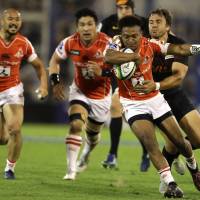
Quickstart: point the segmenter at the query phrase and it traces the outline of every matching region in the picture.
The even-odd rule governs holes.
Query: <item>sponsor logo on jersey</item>
[[[173,59],[174,57],[174,55],[166,55],[165,58],[165,60],[169,59]]]
[[[22,48],[19,48],[19,49],[15,55],[13,56],[17,58],[22,58],[24,55]]]
[[[10,57],[10,55],[8,54],[2,54],[1,57],[3,59],[9,59]]]
[[[80,51],[78,50],[72,50],[74,49],[70,50],[70,52],[68,52],[72,55],[76,55],[79,56],[80,55]]]

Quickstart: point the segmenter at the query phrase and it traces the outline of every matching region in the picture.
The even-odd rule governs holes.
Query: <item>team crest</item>
[[[19,48],[19,49],[15,55],[13,56],[17,58],[22,58],[24,55],[22,48]]]

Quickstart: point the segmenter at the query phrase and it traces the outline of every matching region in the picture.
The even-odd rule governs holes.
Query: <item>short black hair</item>
[[[92,10],[87,8],[84,8],[78,11],[77,12],[75,15],[76,19],[76,23],[78,23],[79,19],[82,17],[90,16],[90,17],[94,18],[95,23],[97,24],[98,20],[98,18],[95,12],[95,11]]]
[[[155,9],[157,10],[153,10],[150,14],[149,17],[154,14],[156,14],[160,16],[163,16],[165,18],[166,22],[167,25],[170,26],[171,26],[172,22],[172,17],[170,13],[167,9]]]
[[[123,27],[127,27],[140,26],[138,27],[142,28],[142,23],[140,19],[138,17],[134,16],[125,16],[127,17],[122,17],[124,18],[120,19],[118,26],[119,24],[119,28],[121,32],[123,28]]]

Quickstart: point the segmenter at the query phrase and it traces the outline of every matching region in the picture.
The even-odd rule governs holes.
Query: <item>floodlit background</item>
[[[39,55],[44,61],[47,68],[49,59],[60,40],[74,32],[76,28],[74,22],[74,15],[77,10],[84,7],[88,7],[94,9],[97,13],[100,21],[101,20],[116,11],[115,0],[33,0],[0,0],[0,11],[10,7],[18,8],[22,12],[24,24],[21,32],[31,40]],[[200,4],[200,0],[135,0],[135,13],[143,16],[147,16],[151,10],[158,8],[166,8],[173,14],[173,23],[172,30],[176,35],[181,37],[191,43],[200,43],[200,20],[199,16]],[[40,103],[37,99],[34,92],[38,85],[35,74],[31,66],[24,64],[21,70],[21,76],[24,83],[26,100],[25,111],[25,122],[32,122],[63,123],[67,121],[67,102],[56,102],[50,97],[46,100]],[[200,106],[200,91],[198,85],[200,85],[200,56],[190,57],[189,64],[190,69],[184,84],[184,87],[189,96],[196,106]],[[73,74],[73,67],[69,61],[65,61],[62,66],[62,76],[66,83],[66,94],[72,80]]]

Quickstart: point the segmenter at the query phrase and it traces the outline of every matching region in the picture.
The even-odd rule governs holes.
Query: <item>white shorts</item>
[[[24,105],[23,86],[23,84],[21,83],[16,86],[10,88],[1,92],[0,93],[0,111],[2,107],[7,104],[19,104]]]
[[[122,104],[124,117],[128,123],[130,119],[140,115],[144,115],[151,116],[152,120],[155,120],[163,116],[171,111],[171,109],[167,102],[161,93],[158,93],[157,95],[149,99],[145,100],[131,100],[120,97],[120,103]]]
[[[74,82],[70,87],[69,96],[69,102],[73,101],[74,100],[78,100],[85,103],[89,106],[90,110],[89,111],[88,117],[92,119],[97,122],[104,123],[108,118],[110,112],[111,100],[111,92],[103,99],[91,99],[85,96],[76,85]]]

